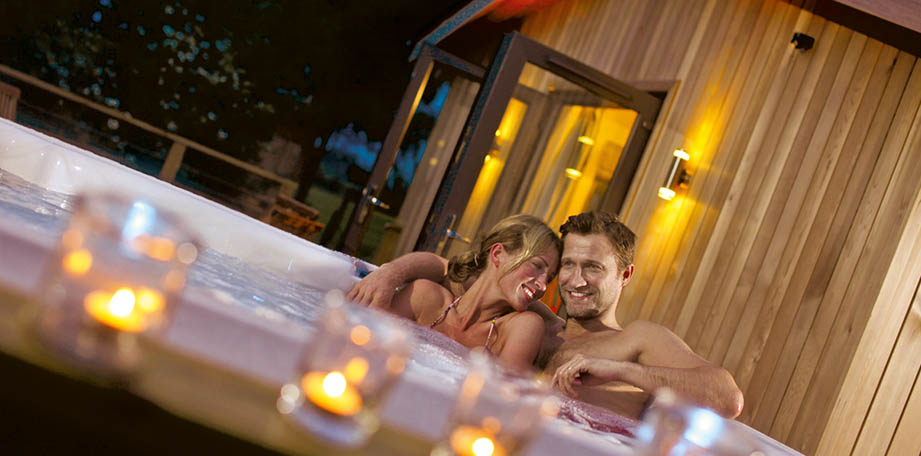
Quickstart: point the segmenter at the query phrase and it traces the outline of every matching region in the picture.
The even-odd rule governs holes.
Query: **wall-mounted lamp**
[[[807,34],[803,33],[796,32],[793,36],[791,43],[795,49],[800,50],[804,52],[810,50],[814,45],[815,39]]]
[[[659,188],[658,193],[659,197],[670,201],[676,194],[673,188],[676,186],[686,186],[689,181],[690,176],[681,166],[682,161],[686,161],[691,157],[682,149],[676,149],[673,154],[674,156],[670,170],[662,187]]]

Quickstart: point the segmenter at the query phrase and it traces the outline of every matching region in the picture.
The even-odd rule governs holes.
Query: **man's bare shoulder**
[[[627,343],[634,347],[638,354],[637,361],[645,365],[651,365],[686,368],[697,367],[710,364],[709,362],[695,354],[691,348],[676,334],[666,327],[653,322],[642,320],[637,320],[627,325],[624,329],[622,342]]]

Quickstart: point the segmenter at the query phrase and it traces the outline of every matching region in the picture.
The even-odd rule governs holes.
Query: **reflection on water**
[[[225,297],[228,303],[248,309],[254,313],[253,318],[280,318],[294,322],[311,331],[319,314],[324,291],[288,279],[253,266],[237,258],[206,248],[187,272],[189,289],[212,290]],[[4,221],[17,227],[33,236],[50,240],[61,234],[73,209],[74,197],[42,188],[0,169],[0,212]],[[439,333],[400,318],[399,323],[412,332],[417,341],[412,357],[407,364],[407,369],[434,381],[459,385],[466,374],[467,349]],[[630,435],[635,426],[634,422],[577,401],[563,399],[560,417],[585,429]],[[376,313],[371,318],[393,318],[365,308],[354,308],[355,313]],[[332,256],[342,255],[337,252],[329,252]]]

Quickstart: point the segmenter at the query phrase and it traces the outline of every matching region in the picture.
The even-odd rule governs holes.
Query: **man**
[[[560,228],[564,244],[559,275],[559,290],[567,316],[563,330],[545,337],[537,363],[545,372],[553,375],[552,383],[564,393],[627,416],[639,417],[655,390],[667,387],[686,400],[715,410],[724,417],[734,418],[742,412],[743,398],[730,373],[695,354],[679,337],[663,326],[647,321],[635,321],[622,328],[615,313],[622,291],[634,274],[635,234],[613,215],[601,212],[589,212],[570,217]],[[350,299],[376,307],[387,306],[395,285],[418,278],[442,281],[445,267],[442,259],[422,251],[401,257],[367,277],[348,294]],[[451,290],[456,294],[464,292],[454,283]]]

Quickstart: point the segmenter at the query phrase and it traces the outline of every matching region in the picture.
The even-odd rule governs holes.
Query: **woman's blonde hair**
[[[469,278],[479,275],[487,264],[490,248],[497,243],[501,243],[510,255],[515,255],[513,260],[509,262],[502,272],[503,275],[513,270],[529,259],[542,253],[552,245],[558,252],[562,252],[562,240],[543,222],[534,216],[522,214],[508,217],[500,221],[484,236],[474,244],[474,248],[451,258],[448,265],[448,279],[457,282],[463,282]],[[556,273],[555,269],[548,280],[552,280]]]

